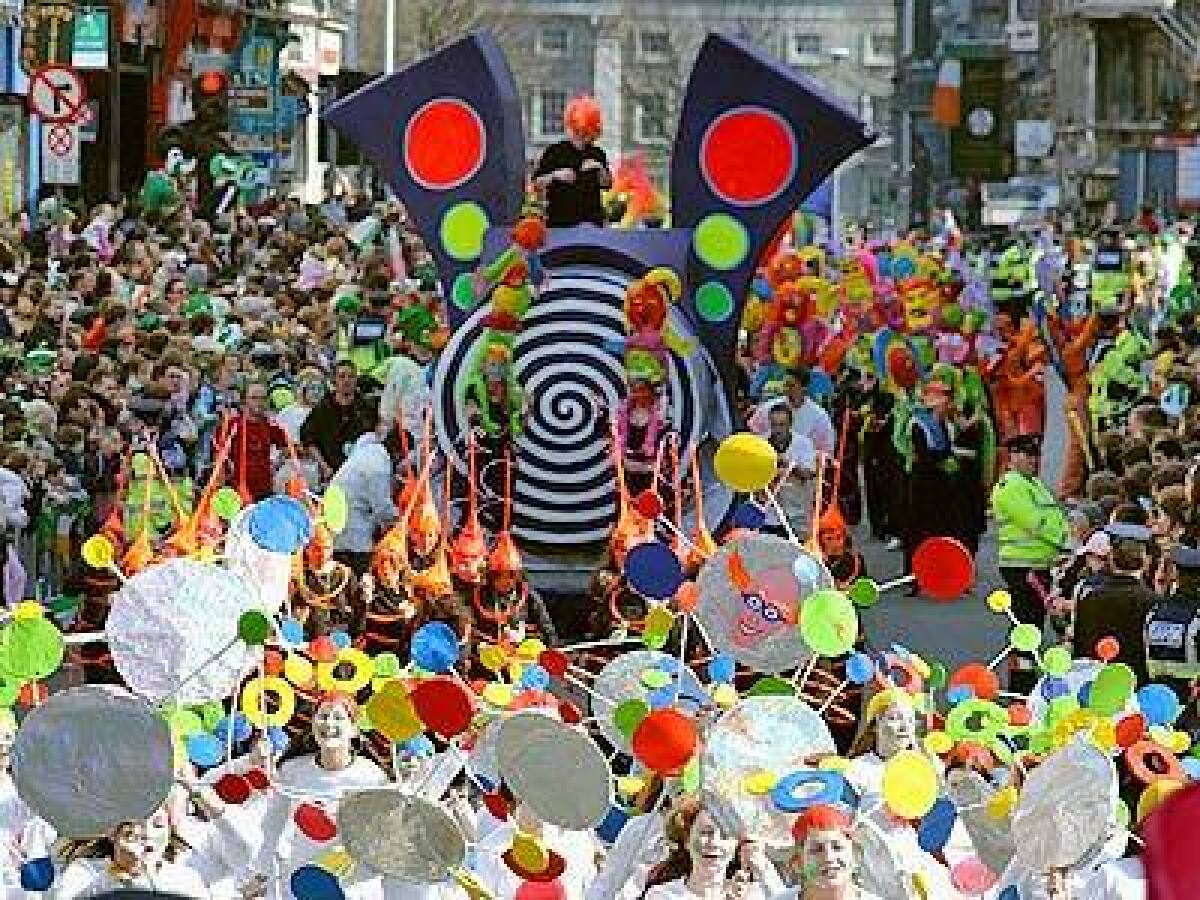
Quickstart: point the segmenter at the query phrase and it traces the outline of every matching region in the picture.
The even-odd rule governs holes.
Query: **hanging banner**
[[[1011,150],[1003,141],[1005,106],[1004,60],[981,60],[963,59],[962,65],[961,111],[962,124],[950,130],[950,152],[951,174],[956,177],[970,177],[993,181],[1005,180],[1011,173]]]
[[[81,7],[76,13],[74,21],[74,36],[72,54],[72,66],[77,69],[100,70],[109,68],[109,40],[110,10],[104,7]]]

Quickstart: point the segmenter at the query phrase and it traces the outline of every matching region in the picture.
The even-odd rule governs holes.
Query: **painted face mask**
[[[802,344],[799,331],[794,328],[786,327],[779,330],[773,341],[772,352],[774,361],[785,368],[795,367],[800,361],[802,350]]]
[[[792,571],[786,568],[771,568],[758,577],[750,577],[740,554],[730,553],[727,563],[730,580],[741,594],[742,608],[735,620],[731,640],[735,647],[749,649],[796,623],[800,594],[799,586]]]

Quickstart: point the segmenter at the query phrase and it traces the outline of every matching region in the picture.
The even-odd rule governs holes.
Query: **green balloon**
[[[852,583],[849,590],[849,597],[855,607],[862,608],[870,608],[877,603],[880,595],[879,586],[873,579],[862,577]]]
[[[701,773],[699,757],[694,755],[689,761],[681,774],[681,785],[682,789],[685,794],[696,794],[700,791],[701,783]]]
[[[191,710],[184,708],[175,708],[167,711],[166,719],[173,734],[178,737],[185,739],[204,732],[205,730],[201,716]]]
[[[814,593],[805,600],[800,615],[800,630],[803,638],[810,648],[820,656],[835,657],[848,653],[853,648],[858,636],[858,618],[853,604],[847,595],[837,590],[825,589]]]
[[[197,711],[201,718],[205,730],[210,732],[215,730],[217,726],[225,716],[225,710],[223,706],[220,702],[213,701],[202,705]]]
[[[643,643],[648,649],[655,650],[661,650],[666,644],[669,638],[669,632],[658,632],[648,631],[643,634],[642,639]]]
[[[356,726],[361,733],[368,733],[374,730],[374,726],[365,707],[359,710],[358,715],[355,722]]]
[[[0,673],[20,682],[46,679],[61,666],[66,651],[61,632],[50,622],[43,618],[12,621],[0,630]]]
[[[613,721],[619,732],[628,739],[632,739],[633,734],[637,727],[650,712],[650,706],[642,699],[630,699],[619,704],[613,711]]]
[[[1100,716],[1110,716],[1122,710],[1125,706],[1136,688],[1137,680],[1136,675],[1128,665],[1121,663],[1107,664],[1100,670],[1091,686],[1088,701],[1089,709]]]
[[[1042,640],[1042,631],[1038,626],[1026,623],[1017,625],[1010,630],[1009,642],[1016,650],[1028,653],[1032,653],[1040,647]]]
[[[242,507],[241,498],[237,490],[229,486],[224,486],[214,494],[211,506],[213,511],[223,520],[230,521],[238,515]]]
[[[238,624],[238,637],[249,646],[261,646],[265,644],[272,632],[271,621],[263,611],[255,609],[245,611],[240,617]]]
[[[340,533],[346,526],[348,515],[348,508],[346,495],[342,487],[336,484],[330,486],[326,491],[321,502],[321,516],[326,526],[334,533]]]
[[[374,674],[376,678],[386,679],[391,678],[398,678],[402,670],[401,662],[396,654],[388,652],[380,654],[374,658]]]
[[[672,683],[672,679],[671,674],[661,669],[653,668],[648,669],[641,673],[640,680],[641,684],[648,689],[654,690],[666,687]]]
[[[750,697],[773,696],[793,696],[797,693],[790,681],[774,676],[766,676],[755,682],[747,691],[746,696]]]
[[[948,671],[946,666],[939,662],[931,662],[929,665],[930,673],[927,679],[927,685],[933,690],[939,690],[945,687],[948,681]]]
[[[0,677],[0,707],[8,708],[13,706],[18,701],[21,687],[21,682],[1,676]]]
[[[1056,646],[1047,649],[1042,656],[1041,663],[1043,670],[1049,675],[1060,678],[1065,676],[1070,671],[1072,664],[1072,659],[1070,651],[1066,647]]]

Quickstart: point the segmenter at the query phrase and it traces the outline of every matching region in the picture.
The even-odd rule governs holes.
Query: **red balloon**
[[[303,803],[296,810],[293,818],[298,829],[311,840],[324,843],[333,839],[337,833],[336,825],[327,813],[319,806],[309,803]]]
[[[663,510],[663,502],[659,494],[651,489],[647,489],[638,494],[632,501],[632,505],[637,512],[644,517],[652,520],[657,519]]]
[[[1146,718],[1139,713],[1134,713],[1124,717],[1117,722],[1115,729],[1115,736],[1117,745],[1126,749],[1141,741],[1146,732]]]
[[[239,805],[246,802],[252,794],[252,786],[247,778],[233,774],[225,774],[214,785],[214,790],[220,799],[228,804]]]
[[[310,642],[308,649],[309,655],[315,662],[324,663],[332,663],[336,661],[338,651],[336,646],[328,636],[319,636]]]
[[[1143,822],[1140,830],[1145,845],[1142,852],[1142,860],[1148,878],[1148,900],[1185,900],[1195,895],[1195,886],[1200,883],[1200,855],[1195,852],[1194,841],[1187,836],[1200,833],[1200,784],[1193,783],[1167,797]]]
[[[438,677],[418,682],[409,694],[417,715],[428,730],[448,739],[466,732],[470,725],[474,711],[468,691],[456,680]]]
[[[563,651],[555,649],[546,649],[539,655],[538,662],[553,678],[561,679],[565,676],[569,668],[569,659]]]
[[[922,593],[939,602],[950,602],[958,599],[969,590],[974,581],[975,573],[974,561],[966,547],[956,539],[948,537],[931,537],[922,542],[913,554],[912,569]]]
[[[649,769],[660,775],[673,776],[679,775],[695,753],[698,745],[698,734],[695,722],[674,709],[666,708],[653,711],[643,718],[634,731],[631,743],[633,755]]]
[[[487,793],[483,795],[482,800],[484,806],[492,817],[500,821],[506,821],[509,816],[509,809],[506,801],[502,795],[498,793]]]
[[[579,724],[582,720],[582,713],[574,704],[564,700],[558,703],[558,709],[560,718],[565,724],[572,725]]]
[[[566,894],[564,887],[557,878],[546,882],[530,881],[525,881],[517,889],[515,893],[515,900],[565,900]]]
[[[998,696],[1000,685],[998,676],[984,665],[977,663],[971,663],[960,668],[951,675],[948,681],[948,688],[964,686],[971,688],[975,698],[985,700],[993,700]]]
[[[886,360],[887,373],[900,388],[911,389],[916,385],[919,377],[918,369],[911,353],[906,347],[894,346],[888,352]]]

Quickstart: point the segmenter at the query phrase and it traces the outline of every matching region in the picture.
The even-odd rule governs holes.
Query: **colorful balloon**
[[[743,432],[731,435],[722,441],[714,457],[714,466],[718,478],[732,490],[742,493],[749,493],[760,490],[769,485],[776,474],[778,466],[778,455],[769,442],[755,434]]]
[[[950,602],[958,599],[966,593],[974,582],[975,572],[974,562],[968,550],[961,542],[949,537],[934,537],[924,540],[913,554],[912,569],[921,590],[924,594],[939,602]]]
[[[883,778],[883,795],[885,804],[892,813],[901,818],[910,819],[920,819],[932,809],[937,799],[938,791],[938,781],[937,772],[929,758],[919,751],[911,750],[901,750],[885,763]]]

